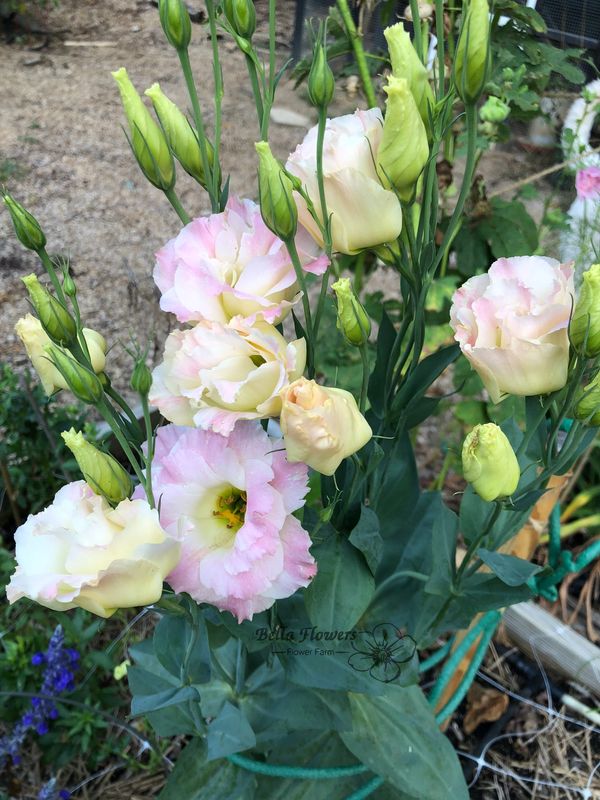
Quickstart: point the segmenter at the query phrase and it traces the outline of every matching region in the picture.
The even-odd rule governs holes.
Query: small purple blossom
[[[40,688],[39,697],[32,698],[30,709],[25,712],[9,734],[0,738],[0,768],[9,756],[15,765],[21,760],[19,754],[28,733],[34,731],[41,736],[45,735],[49,729],[48,721],[58,718],[58,711],[52,698],[74,688],[74,672],[77,668],[79,653],[73,649],[64,647],[64,635],[60,624],[55,630],[50,639],[46,653],[35,653],[30,662],[35,666],[44,665],[42,684]],[[39,800],[56,800],[61,796],[51,780],[40,792]]]
[[[51,778],[40,790],[37,800],[68,800],[72,794],[68,790],[64,789],[58,790],[56,778]]]

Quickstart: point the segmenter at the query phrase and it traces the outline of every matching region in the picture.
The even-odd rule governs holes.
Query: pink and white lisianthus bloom
[[[455,292],[450,313],[450,323],[462,351],[481,378],[493,402],[499,402],[505,395],[528,396],[547,393],[563,388],[567,379],[569,348],[568,328],[574,296],[573,269],[570,264],[561,264],[554,259],[538,256],[501,258],[494,263],[486,274],[472,277]]]
[[[304,339],[287,342],[273,326],[261,321],[250,325],[238,319],[227,325],[207,321],[199,323],[192,329],[174,331],[167,337],[163,362],[153,370],[153,381],[149,397],[151,403],[157,407],[166,419],[179,425],[195,426],[228,435],[238,419],[256,419],[279,416],[281,408],[280,391],[303,373],[306,360],[306,344]]]
[[[162,310],[173,313],[181,323],[209,320],[224,323],[237,316],[247,319],[262,319],[274,324],[282,320],[300,295],[295,271],[284,243],[267,228],[262,219],[259,206],[252,201],[230,197],[224,212],[195,219],[187,225],[157,253],[154,279],[161,293],[160,306]],[[306,230],[300,227],[296,237],[297,249],[305,271],[319,276],[326,270],[328,262]]]
[[[600,167],[593,166],[582,169],[576,173],[576,187],[578,199],[584,199],[600,198]]]
[[[170,425],[158,429],[152,473],[153,492],[160,501],[160,520],[166,530],[181,541],[181,559],[166,579],[176,592],[188,592],[198,603],[207,602],[232,613],[240,622],[272,606],[275,600],[291,596],[298,588],[307,586],[316,573],[316,564],[309,550],[312,540],[292,513],[303,506],[307,490],[307,467],[303,464],[288,464],[281,441],[269,436],[258,422],[237,422],[229,438],[207,431]]]
[[[119,608],[143,606],[157,601],[161,598],[163,579],[179,560],[179,545],[160,525],[157,511],[149,506],[142,491],[139,499],[123,500],[114,510],[105,499],[95,494],[83,480],[64,485],[57,493],[52,504],[38,514],[32,515],[15,532],[17,568],[7,587],[7,596],[10,604],[23,597],[27,597],[53,610],[65,610],[80,607],[100,616],[108,617]]]

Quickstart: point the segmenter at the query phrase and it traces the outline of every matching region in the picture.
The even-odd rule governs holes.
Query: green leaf
[[[207,750],[206,741],[194,737],[178,756],[174,768],[169,777],[166,785],[158,796],[157,800],[253,800],[255,795],[256,777],[251,773],[236,766],[226,760],[207,762]]]
[[[526,560],[506,554],[492,551],[483,548],[477,549],[477,555],[503,582],[509,586],[520,586],[527,583],[530,578],[542,569],[539,565],[534,564]]]
[[[386,381],[390,353],[396,337],[396,331],[387,313],[384,308],[377,338],[377,353],[375,366],[369,380],[368,397],[371,407],[378,417],[382,418],[384,409]]]
[[[490,260],[490,251],[486,240],[480,233],[477,225],[467,220],[460,229],[452,245],[456,255],[457,269],[462,276],[469,277],[478,273],[489,266]]]
[[[538,246],[538,239],[537,226],[523,204],[519,200],[507,201],[495,197],[490,202],[491,214],[483,219],[479,225],[479,233],[489,241],[492,254],[495,258],[524,255],[534,252]]]
[[[371,508],[361,505],[361,511],[359,520],[357,524],[350,534],[349,540],[352,545],[362,552],[371,571],[374,575],[383,553],[384,543],[379,530],[379,520],[375,512]]]
[[[153,644],[156,655],[159,661],[165,669],[177,678],[180,683],[204,683],[210,679],[210,654],[205,622],[199,614],[197,622],[198,629],[195,633],[191,623],[186,616],[176,616],[167,614],[162,617],[155,630],[153,638]],[[182,676],[182,670],[187,661],[187,674]]]
[[[361,617],[373,596],[375,585],[373,576],[368,568],[362,555],[346,539],[334,532],[324,542],[313,547],[312,552],[318,562],[318,573],[304,593],[305,605],[311,622],[323,631],[350,630]]]
[[[425,586],[425,591],[430,594],[441,595],[445,597],[449,594],[455,573],[455,565],[456,543],[458,531],[458,519],[455,513],[444,504],[440,495],[434,522],[431,542],[432,552],[432,564],[430,577]]]
[[[487,423],[489,420],[486,410],[486,406],[485,402],[477,400],[464,400],[457,403],[454,407],[454,413],[456,418],[462,422],[470,426],[474,426]]]
[[[392,408],[396,411],[416,406],[421,400],[424,393],[449,365],[455,361],[461,353],[458,344],[453,344],[446,347],[441,348],[421,361],[403,384],[394,401]]]
[[[508,16],[526,25],[538,33],[547,33],[547,27],[543,17],[533,8],[521,5],[513,0],[494,0],[494,11],[503,13],[502,15]]]
[[[353,721],[353,732],[342,732],[340,736],[346,745],[363,763],[398,789],[412,796],[429,800],[468,800],[469,795],[460,764],[453,747],[442,733],[421,690],[415,686],[403,688],[386,683],[384,694],[378,697],[366,697],[362,695],[350,693]]]
[[[249,749],[255,746],[256,742],[255,734],[242,711],[236,705],[226,702],[217,717],[208,725],[207,734],[207,757],[209,761]]]
[[[151,673],[145,673],[141,668],[129,667],[128,672],[129,682],[133,695],[131,707],[133,717],[156,711],[191,700],[198,701],[198,694],[195,688],[190,686],[182,687],[169,687],[156,690],[151,693],[141,693],[142,682],[147,686],[151,678]],[[151,680],[154,687],[159,685],[157,681]]]

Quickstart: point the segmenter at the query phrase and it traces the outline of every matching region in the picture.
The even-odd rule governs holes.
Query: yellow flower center
[[[233,532],[237,532],[244,524],[247,502],[246,492],[230,487],[226,491],[217,498],[215,510],[212,511],[212,515],[224,521],[227,528]]]

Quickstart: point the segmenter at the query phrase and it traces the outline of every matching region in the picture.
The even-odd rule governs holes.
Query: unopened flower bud
[[[6,206],[10,214],[17,238],[25,248],[38,252],[44,248],[46,244],[46,238],[37,220],[19,203],[9,194],[4,194],[3,199]]]
[[[327,61],[325,49],[321,42],[317,42],[314,49],[312,62],[308,78],[308,92],[311,103],[315,106],[321,108],[326,108],[331,102],[334,94],[335,86],[335,80],[331,69]]]
[[[152,382],[152,374],[145,362],[140,358],[136,363],[133,371],[130,383],[132,390],[143,396],[148,395]]]
[[[246,40],[251,40],[256,27],[256,11],[252,0],[225,0],[223,6],[225,15],[236,34]]]
[[[162,92],[159,83],[155,83],[144,92],[152,101],[156,113],[160,121],[167,138],[171,150],[186,172],[196,179],[205,189],[207,185],[198,135],[185,116],[176,105]],[[214,160],[214,150],[209,141],[205,139],[206,150],[209,167],[212,168]]]
[[[390,76],[388,84],[384,89],[387,94],[386,109],[381,142],[377,155],[378,162],[377,167],[381,181],[386,188],[394,188],[404,200],[408,200],[414,192],[417,180],[429,158],[429,150],[426,129],[406,80]]]
[[[65,295],[72,298],[76,296],[77,291],[75,282],[68,272],[63,276],[63,282],[62,287]]]
[[[469,0],[466,12],[464,10],[460,34],[455,57],[455,83],[457,91],[464,103],[471,104],[477,102],[484,89],[487,78],[490,56],[489,49],[490,27],[490,13],[488,0]]]
[[[129,124],[131,139],[130,143],[137,161],[146,178],[155,186],[164,191],[171,189],[175,181],[175,170],[172,156],[164,134],[159,126],[154,120],[130,80],[125,67],[111,73],[119,87],[124,110]]]
[[[82,433],[72,428],[68,431],[64,431],[61,435],[65,443],[75,458],[85,481],[95,493],[101,495],[110,503],[114,505],[129,497],[133,488],[130,477],[124,468],[110,455],[102,451],[86,440]]]
[[[159,0],[159,15],[162,28],[169,43],[177,50],[187,50],[191,39],[191,23],[189,13],[186,7],[184,0]]]
[[[284,241],[288,241],[295,236],[297,228],[297,208],[292,194],[293,188],[292,182],[280,163],[275,159],[267,142],[262,141],[255,144],[259,159],[258,175],[259,179],[259,191],[261,214],[266,225],[273,233]]]
[[[478,425],[467,435],[462,448],[462,463],[464,477],[482,499],[488,502],[512,495],[518,486],[520,475],[520,468],[515,454],[509,440],[500,428],[493,423]]]
[[[75,321],[67,309],[52,295],[43,287],[34,273],[21,278],[27,289],[32,304],[44,329],[52,340],[59,344],[70,344],[76,339],[77,329]]]
[[[570,337],[573,344],[576,348],[582,348],[585,344],[585,356],[594,357],[600,354],[600,264],[595,264],[583,273],[579,296],[574,309],[570,325]]]
[[[47,355],[51,362],[60,374],[75,397],[87,404],[97,405],[103,397],[103,391],[101,383],[96,374],[78,362],[62,348],[52,345],[46,348]]]
[[[499,123],[504,121],[510,115],[510,106],[495,96],[490,96],[481,108],[479,112],[480,117],[484,122]]]
[[[575,418],[582,421],[593,427],[600,427],[600,371],[589,384],[585,386],[579,391],[577,404],[575,410]]]
[[[409,34],[404,28],[403,23],[399,22],[385,29],[384,34],[388,47],[393,76],[397,78],[404,78],[407,82],[426,128],[429,124],[429,108],[436,104],[429,80],[427,69],[418,56],[414,48]]]
[[[338,312],[337,319],[337,326],[351,345],[360,346],[367,342],[371,331],[371,324],[368,315],[354,292],[349,278],[341,278],[331,285],[336,295]]]

